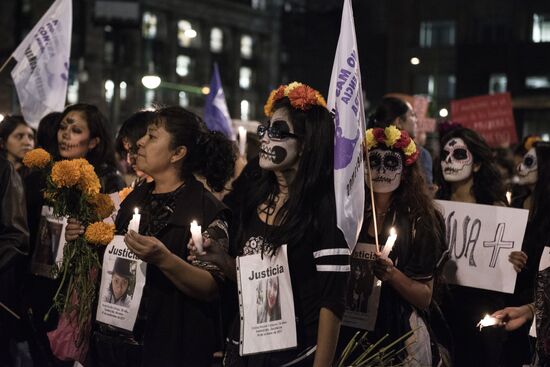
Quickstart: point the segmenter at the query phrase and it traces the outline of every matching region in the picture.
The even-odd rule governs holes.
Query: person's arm
[[[377,278],[388,283],[408,302],[419,309],[427,309],[431,302],[433,287],[433,280],[420,281],[411,279],[394,266],[392,260],[381,256],[381,252],[377,252],[377,261],[374,264],[374,272]]]
[[[338,340],[341,322],[337,315],[327,308],[321,308],[319,317],[317,341],[317,347],[313,367],[320,367],[324,366],[328,367],[332,366],[332,362],[333,362]]]
[[[131,250],[142,260],[150,264],[155,265],[167,276],[178,289],[188,296],[201,300],[208,301],[215,299],[218,295],[218,286],[212,274],[207,271],[188,263],[170,251],[161,241],[154,237],[148,236],[143,236],[131,230],[125,237],[125,242],[130,250]]]
[[[202,261],[209,262],[216,265],[225,276],[235,282],[237,281],[236,276],[236,260],[225,251],[222,244],[218,241],[211,238],[205,238],[203,244],[203,254],[199,254],[191,238],[188,244],[188,247],[190,251],[190,255],[188,257],[188,261]]]
[[[533,303],[517,307],[508,307],[501,310],[495,312],[491,316],[501,320],[500,326],[504,327],[507,331],[511,331],[516,330],[522,326],[527,322],[533,319],[534,317],[535,308]]]

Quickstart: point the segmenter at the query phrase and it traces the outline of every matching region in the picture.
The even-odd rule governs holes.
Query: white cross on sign
[[[503,249],[510,249],[514,247],[514,241],[504,241],[503,239],[505,227],[505,223],[499,223],[496,231],[494,241],[484,241],[483,244],[484,247],[493,247],[493,251],[490,262],[489,266],[493,268],[497,265],[496,264],[500,250]],[[498,236],[498,241],[497,239]]]

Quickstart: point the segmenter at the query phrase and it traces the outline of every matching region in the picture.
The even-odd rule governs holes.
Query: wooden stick
[[[0,73],[2,72],[4,68],[8,65],[9,61],[12,60],[13,57],[11,55],[4,63],[0,68]]]
[[[372,173],[370,163],[369,155],[369,151],[367,145],[365,144],[366,159],[367,163],[367,167],[369,183],[369,188],[371,200],[372,213],[373,219],[375,238],[376,251],[379,252],[380,250],[378,235],[377,221],[375,204],[374,199],[374,194],[372,180]]]
[[[4,308],[4,309],[17,319],[20,320],[20,318],[17,314],[4,304],[1,301],[0,303],[0,307]]]

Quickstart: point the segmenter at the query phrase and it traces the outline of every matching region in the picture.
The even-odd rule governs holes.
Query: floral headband
[[[383,129],[384,128],[372,128],[367,130],[366,133],[365,142],[368,150],[378,147],[380,144],[384,144],[388,148],[396,150],[401,150],[405,156],[405,165],[412,165],[417,160],[419,153],[415,143],[406,131],[399,130],[396,126],[391,125]]]
[[[267,117],[271,117],[273,114],[273,105],[279,100],[285,97],[289,99],[292,107],[298,109],[305,111],[309,110],[312,106],[317,105],[326,108],[326,102],[322,95],[316,90],[304,84],[297,82],[293,82],[287,85],[282,85],[271,92],[264,107],[264,112]]]
[[[535,143],[542,140],[538,135],[532,135],[527,138],[524,144],[524,147],[526,151],[529,151],[533,147]]]

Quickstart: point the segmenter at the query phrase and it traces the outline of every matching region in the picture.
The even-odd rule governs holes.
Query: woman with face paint
[[[399,358],[405,364],[411,366],[427,366],[438,365],[440,358],[437,348],[432,349],[432,335],[428,314],[432,301],[434,283],[437,283],[441,267],[446,258],[445,231],[442,217],[435,209],[429,194],[417,160],[419,155],[416,145],[407,132],[399,130],[394,126],[366,130],[366,142],[372,175],[369,180],[369,172],[365,164],[366,198],[370,198],[368,184],[372,180],[379,243],[383,246],[392,227],[396,230],[397,238],[393,248],[387,257],[378,252],[374,261],[374,274],[382,283],[377,317],[374,331],[367,335],[372,343],[389,333],[388,344],[411,330],[415,330],[412,337],[400,345],[406,349]],[[369,199],[358,243],[375,244],[375,228],[372,208]],[[356,330],[344,326],[342,332],[348,341]]]
[[[220,251],[220,245],[208,241],[204,244],[206,255],[198,255],[195,251],[193,258],[208,259],[218,264],[227,275],[236,278],[235,257],[259,254],[270,256],[283,245],[287,244],[290,275],[296,320],[297,346],[289,350],[264,352],[243,357],[239,355],[240,323],[235,321],[226,346],[225,365],[230,366],[331,366],[338,337],[340,321],[343,314],[347,280],[349,273],[349,249],[341,232],[337,229],[333,187],[333,152],[334,126],[332,118],[320,93],[306,85],[295,82],[272,91],[264,110],[270,121],[258,127],[258,135],[261,141],[259,160],[250,162],[242,174],[233,184],[233,191],[224,199],[235,204],[232,208],[235,227],[230,249],[231,257]],[[285,290],[279,288],[277,295],[285,294]]]
[[[28,172],[27,168],[21,163],[24,155],[35,147],[35,134],[33,130],[24,120],[21,116],[17,116],[6,116],[0,124],[0,153],[11,163],[23,179]]]
[[[505,206],[507,202],[504,186],[490,148],[483,139],[475,131],[461,127],[450,131],[441,139],[441,170],[438,178],[440,189],[437,194],[438,199],[478,204]],[[499,366],[503,344],[506,336],[501,329],[485,328],[479,331],[475,326],[483,314],[503,307],[505,303],[505,296],[501,293],[467,287],[453,285],[449,287],[448,299],[444,301],[443,310],[452,330],[455,343],[455,352],[456,362],[458,366],[482,365],[487,366]],[[523,251],[512,251],[509,257],[510,264],[518,273],[524,267],[528,257]]]

